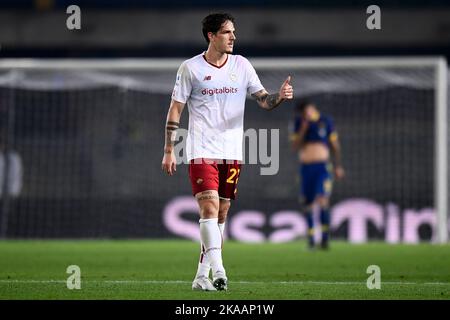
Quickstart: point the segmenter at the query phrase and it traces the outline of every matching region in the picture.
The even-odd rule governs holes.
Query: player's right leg
[[[209,275],[211,267],[209,260],[206,255],[205,250],[205,246],[201,240],[201,245],[200,256],[197,270],[192,287],[195,291],[196,290],[215,291],[215,289],[212,285],[212,283],[209,279]]]
[[[213,274],[219,274],[226,279],[225,271],[223,267],[221,251],[222,238],[218,224],[219,205],[218,188],[218,171],[217,164],[213,162],[200,159],[191,160],[189,167],[189,175],[191,182],[193,193],[198,202],[200,210],[200,220],[201,254],[197,273],[193,285],[193,289],[208,290],[216,290],[213,286],[208,276],[211,264]]]
[[[211,265],[214,282],[214,287],[218,290],[225,290],[227,286],[227,279],[225,270],[223,266],[222,255],[222,236],[218,224],[219,202],[218,192],[215,190],[207,190],[202,192],[197,193],[196,196],[200,209],[200,213],[201,219],[199,220],[200,226],[200,231],[201,239],[205,249],[205,254]]]
[[[195,278],[209,278],[210,271],[211,269],[211,265],[207,256],[205,253],[205,246],[201,241],[200,251],[200,255],[197,272]],[[223,250],[224,234],[226,221],[226,217],[227,217],[231,202],[230,199],[219,198],[220,200],[219,205],[218,226],[221,233],[222,239],[222,252]]]

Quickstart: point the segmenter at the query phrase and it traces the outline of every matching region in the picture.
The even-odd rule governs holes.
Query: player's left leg
[[[307,205],[305,211],[308,228],[307,233],[308,245],[308,249],[312,251],[315,247],[315,232],[314,221],[313,206],[311,205]]]
[[[224,233],[226,221],[229,209],[230,209],[231,205],[231,200],[226,198],[219,197],[219,208],[218,225],[221,232],[222,238],[222,243],[224,240]]]
[[[329,234],[330,222],[329,197],[324,195],[319,197],[318,196],[317,201],[320,207],[320,213],[321,233],[322,237],[321,238],[321,248],[324,249],[328,249],[329,247]]]
[[[237,187],[238,181],[240,176],[241,166],[240,162],[236,160],[225,160],[225,163],[218,165],[219,173],[219,186],[218,190],[220,202],[219,205],[219,213],[218,220],[219,226],[223,237],[227,217],[229,210],[231,206],[231,200],[235,200],[237,193]]]
[[[314,241],[315,233],[314,218],[313,211],[314,201],[316,193],[315,189],[314,173],[315,165],[311,164],[301,164],[299,168],[300,177],[301,177],[300,191],[300,195],[299,200],[302,212],[305,214],[306,219],[308,228],[307,233],[307,248],[312,251],[315,247],[315,239]]]
[[[237,184],[239,179],[241,167],[240,161],[234,160],[224,160],[224,163],[218,164],[219,176],[219,186],[218,190],[219,200],[219,204],[218,225],[221,232],[222,238],[222,250],[223,248],[223,243],[225,226],[226,220],[231,204],[231,200],[235,199],[237,192]],[[227,290],[227,278],[224,283],[220,283],[221,279],[220,279],[213,275],[213,282],[215,287],[219,290],[223,289]]]
[[[332,178],[330,172],[330,166],[327,165],[322,168],[321,181],[319,185],[319,194],[317,198],[317,201],[320,207],[320,219],[322,235],[321,240],[321,249],[329,249],[329,240],[330,218],[330,214],[329,201],[332,190]]]

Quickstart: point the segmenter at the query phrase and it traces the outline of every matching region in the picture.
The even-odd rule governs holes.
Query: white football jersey
[[[189,115],[189,121],[188,136],[186,140],[186,151],[188,160],[199,158],[242,160],[243,125],[246,94],[252,94],[264,89],[253,67],[247,59],[239,55],[228,55],[226,62],[221,66],[215,66],[207,62],[203,53],[183,62],[179,68],[172,96],[173,100],[187,104]]]

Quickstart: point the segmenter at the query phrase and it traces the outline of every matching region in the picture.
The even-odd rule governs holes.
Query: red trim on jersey
[[[208,61],[207,60],[205,54],[203,54],[203,57],[206,62],[212,66],[217,68],[219,69],[221,68],[227,63],[228,59],[228,53],[226,59],[220,66],[218,66]]]

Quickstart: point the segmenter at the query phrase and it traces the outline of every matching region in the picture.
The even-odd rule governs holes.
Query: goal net
[[[22,60],[0,60],[0,177],[1,187],[0,228],[3,238],[96,238],[135,237],[141,238],[194,237],[198,214],[191,193],[186,164],[180,164],[176,175],[168,178],[161,170],[165,120],[180,59],[106,60]],[[447,145],[447,64],[442,58],[397,58],[296,59],[250,59],[266,89],[274,93],[287,76],[291,74],[296,98],[268,114],[250,99],[246,102],[245,133],[254,139],[246,144],[246,161],[239,180],[238,200],[233,202],[228,225],[228,236],[237,240],[289,241],[305,236],[306,226],[298,201],[298,160],[288,144],[289,126],[293,119],[295,103],[302,97],[315,101],[320,110],[333,118],[341,141],[346,178],[334,183],[331,204],[333,237],[359,242],[375,239],[391,242],[447,242],[448,232],[447,204],[448,200]],[[248,143],[266,143],[268,150],[254,154]],[[181,127],[187,130],[188,110],[181,118]],[[261,174],[263,167],[272,173]]]

